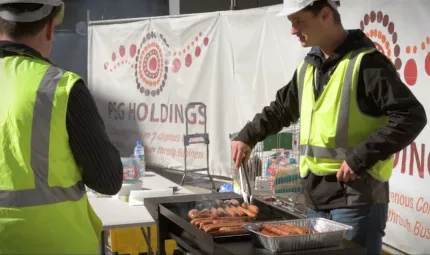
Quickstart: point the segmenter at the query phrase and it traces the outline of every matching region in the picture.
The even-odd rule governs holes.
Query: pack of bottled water
[[[137,181],[145,175],[145,150],[143,145],[141,141],[137,141],[135,146],[133,155],[129,158],[122,158],[123,168],[123,176],[124,182],[135,182]]]

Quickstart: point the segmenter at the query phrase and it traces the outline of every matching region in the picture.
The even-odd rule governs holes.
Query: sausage
[[[199,226],[202,219],[195,219],[194,224],[192,225]]]
[[[242,207],[237,207],[237,211],[238,211],[250,217],[251,218],[255,218],[256,216],[256,214],[255,214],[249,210],[246,209]]]
[[[204,214],[208,214],[211,212],[207,209],[204,209],[200,211],[196,216],[203,215]]]
[[[303,227],[295,226],[297,229],[303,232],[303,234],[309,234],[314,232],[310,229],[306,227]]]
[[[200,219],[193,219],[189,222],[193,225],[195,225],[195,222]]]
[[[223,227],[218,230],[221,232],[226,232],[239,229],[241,230],[243,230],[241,229],[246,230],[244,229],[240,227]]]
[[[241,220],[248,221],[250,218],[247,216],[240,216],[236,217],[217,217],[213,219],[215,220],[230,221],[236,221]]]
[[[287,236],[291,234],[271,224],[264,224],[262,225],[263,229],[276,234],[282,236]]]
[[[222,217],[226,215],[227,215],[227,213],[223,208],[219,207],[218,209],[217,207],[217,213],[218,215],[216,216]]]
[[[188,215],[190,219],[194,219],[194,217],[200,212],[196,209],[193,209],[189,211],[188,214]]]
[[[239,216],[237,214],[231,207],[227,207],[226,209],[225,207],[225,211],[232,217],[234,217]]]
[[[306,231],[299,227],[289,224],[283,224],[285,225],[281,225],[281,229],[285,229],[287,232],[287,228],[289,228],[291,232],[295,233],[296,234],[305,234],[306,232]]]
[[[276,226],[281,230],[285,232],[291,234],[289,235],[294,235],[298,234],[298,231],[294,230],[296,229],[291,226],[292,225],[287,224],[283,224]]]
[[[306,227],[301,227],[290,224],[283,224],[279,226],[281,229],[292,234],[307,234],[314,233],[316,232],[311,229]]]
[[[248,203],[248,207],[247,209],[255,214],[258,214],[259,213],[259,209],[258,207],[254,205],[249,205]]]
[[[235,221],[229,220],[226,221],[221,219],[219,220],[215,220],[214,219],[213,224],[217,224],[230,223],[234,222],[237,223],[242,222],[240,223],[245,223],[248,221],[246,220],[233,220]]]
[[[211,214],[209,213],[205,214],[197,214],[194,218],[194,219],[198,219],[211,218]]]
[[[211,208],[210,212],[211,210],[211,217],[217,217],[218,216],[217,213],[218,212],[216,208],[212,207],[214,208]]]
[[[214,224],[206,225],[202,228],[205,232],[210,233],[208,232],[218,231],[223,227],[234,227],[238,228],[242,226],[245,223],[223,223],[221,224]]]
[[[226,235],[237,235],[246,234],[248,233],[247,230],[239,227],[222,227],[224,228],[220,228],[219,232],[224,233]]]
[[[244,203],[243,204],[242,202],[241,207],[250,211],[254,213],[254,214],[258,214],[259,210],[259,208],[257,206]]]
[[[204,219],[206,220],[201,220],[199,223],[199,227],[202,229],[204,225],[214,224],[214,220],[210,219]]]
[[[239,206],[240,205],[239,201],[235,199],[231,199],[230,202],[231,200],[231,205],[235,206]]]
[[[231,208],[237,215],[242,216],[246,216],[248,215],[244,212],[239,210],[240,209],[244,209],[240,207],[231,207]]]
[[[203,227],[203,230],[206,232],[219,231],[220,228],[225,227],[241,227],[245,224],[242,222],[227,222],[229,223],[213,224],[207,225]]]
[[[263,235],[270,236],[280,236],[276,234],[267,230],[263,229],[260,233]]]
[[[222,202],[221,206],[224,207],[229,207],[231,205],[231,201],[229,200],[224,200],[224,202]]]

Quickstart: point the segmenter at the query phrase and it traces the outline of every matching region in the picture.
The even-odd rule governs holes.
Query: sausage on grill
[[[240,205],[239,201],[235,199],[231,199],[230,202],[231,200],[231,205],[235,206],[239,206]]]
[[[247,209],[246,209],[242,207],[237,207],[237,211],[241,212],[241,213],[246,215],[250,217],[251,218],[255,218],[256,216],[256,214]]]
[[[193,209],[189,211],[188,214],[188,215],[190,219],[194,219],[194,217],[200,212],[196,209]]]
[[[225,227],[240,227],[244,225],[244,223],[242,222],[230,222],[228,223],[212,224],[204,226],[203,229],[206,232],[219,231],[220,228]]]

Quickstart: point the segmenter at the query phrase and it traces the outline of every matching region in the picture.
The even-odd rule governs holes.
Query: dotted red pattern
[[[183,66],[187,67],[191,66],[193,62],[193,58],[197,58],[201,56],[202,50],[203,47],[207,47],[209,44],[209,38],[207,37],[203,38],[203,34],[201,31],[197,36],[192,39],[187,45],[173,52],[173,55],[175,58],[172,63],[172,72],[176,73],[180,71]]]
[[[168,68],[170,52],[170,47],[166,39],[162,34],[153,31],[146,34],[143,38],[139,49],[136,58],[135,76],[137,89],[142,95],[155,97],[163,91],[167,81],[169,68]]]
[[[176,74],[184,67],[190,67],[193,63],[193,59],[200,57],[202,54],[203,48],[209,46],[209,37],[203,37],[202,31],[184,46],[171,52],[170,47],[166,39],[162,34],[153,31],[144,35],[139,48],[134,44],[130,45],[127,50],[125,45],[120,45],[117,51],[112,52],[111,58],[111,62],[104,62],[104,69],[108,72],[112,72],[121,67],[127,66],[135,70],[134,71],[137,90],[143,95],[155,97],[161,93],[167,84],[169,70]]]
[[[376,48],[392,60],[399,73],[403,67],[403,77],[407,85],[412,86],[416,85],[418,77],[418,65],[416,59],[412,56],[419,53],[419,50],[425,51],[429,47],[430,41],[429,37],[418,45],[406,46],[404,51],[402,52],[402,48],[398,43],[398,34],[395,29],[395,23],[391,20],[389,16],[380,11],[376,12],[372,11],[364,16],[360,23],[360,27],[374,43]],[[426,74],[430,76],[430,54],[428,51],[424,63],[424,67]],[[373,23],[379,25],[381,29],[374,28],[368,29],[368,26]],[[402,57],[407,59],[405,62],[404,67]]]

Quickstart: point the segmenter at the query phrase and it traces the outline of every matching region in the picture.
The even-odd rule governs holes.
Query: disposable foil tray
[[[262,247],[271,251],[272,252],[284,252],[322,248],[338,246],[340,245],[342,240],[348,231],[352,230],[353,228],[347,225],[338,223],[324,218],[309,218],[303,219],[280,221],[264,222],[275,225],[286,224],[291,224],[300,227],[306,227],[317,232],[317,233],[299,235],[283,236],[267,236],[260,233],[263,222],[246,224],[243,227],[249,231],[254,245]]]

